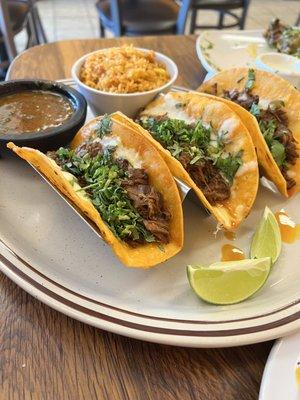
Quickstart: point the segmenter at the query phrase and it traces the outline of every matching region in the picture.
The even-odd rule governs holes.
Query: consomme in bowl
[[[60,82],[43,80],[14,80],[10,81],[0,82],[0,155],[2,156],[10,153],[6,147],[7,143],[12,142],[19,146],[23,146],[32,147],[44,151],[53,150],[68,144],[83,125],[86,119],[87,103],[83,96],[77,91],[71,87]]]
[[[46,131],[51,128],[58,127],[70,119],[74,111],[74,108],[70,100],[62,94],[44,90],[26,90],[0,96],[0,136],[9,134],[18,135],[29,133],[36,133]]]

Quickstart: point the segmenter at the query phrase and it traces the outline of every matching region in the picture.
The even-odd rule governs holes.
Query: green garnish
[[[95,132],[97,136],[101,138],[105,135],[109,134],[110,133],[112,128],[112,124],[110,116],[107,114],[106,113],[100,121],[98,125],[95,129]]]
[[[248,91],[249,91],[253,88],[255,80],[255,73],[254,69],[249,69],[248,71],[248,75],[247,80],[245,85],[245,89]]]
[[[134,207],[125,190],[121,185],[121,180],[127,177],[127,172],[124,172],[115,162],[112,156],[114,149],[107,150],[102,154],[92,157],[88,153],[82,157],[78,157],[72,149],[60,148],[56,153],[58,157],[67,162],[63,165],[62,169],[71,173],[77,178],[79,178],[87,184],[80,189],[86,191],[87,195],[115,236],[122,240],[126,240],[154,242],[155,238],[145,227],[143,223],[143,219]],[[106,122],[100,129],[107,129],[110,125]]]
[[[273,140],[273,142],[270,149],[273,157],[275,160],[276,164],[280,167],[281,167],[284,165],[286,157],[285,152],[285,148],[283,145],[283,144],[276,140]]]
[[[202,120],[198,120],[195,124],[191,125],[182,120],[174,119],[157,120],[151,117],[138,121],[145,129],[149,131],[154,138],[176,158],[180,161],[180,157],[188,156],[189,164],[193,165],[199,163],[201,164],[204,160],[210,160],[219,169],[226,180],[231,184],[240,165],[242,165],[242,153],[232,154],[226,154],[224,150],[227,140],[227,132],[222,132],[218,133],[214,132],[211,126],[204,125]]]
[[[277,140],[277,139],[273,137],[277,127],[277,122],[275,118],[265,122],[267,121],[261,120],[259,122],[259,126],[262,133],[267,144],[276,163],[279,167],[285,166],[284,165],[286,157],[284,145]]]
[[[272,120],[265,122],[267,121],[261,120],[259,121],[259,125],[260,129],[263,134],[265,140],[269,148],[271,147],[273,139],[273,136],[276,129],[276,124],[275,120],[272,119]]]
[[[250,110],[250,113],[256,117],[259,117],[260,115],[260,108],[258,104],[253,103]]]
[[[242,164],[242,153],[241,151],[235,155],[229,155],[226,157],[218,157],[215,163],[216,166],[222,171],[223,175],[225,175],[228,181],[232,184],[234,178],[239,168]]]
[[[271,111],[275,111],[285,106],[285,104],[283,100],[274,100],[269,103],[269,107]]]

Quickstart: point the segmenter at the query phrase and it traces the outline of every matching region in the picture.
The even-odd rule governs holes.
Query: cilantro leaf
[[[105,114],[101,120],[100,119],[99,123],[95,129],[95,132],[97,136],[101,138],[106,135],[110,133],[111,133],[112,127],[112,122],[110,116],[111,115]]]
[[[253,103],[251,107],[250,112],[253,116],[258,117],[260,116],[260,110],[261,112],[259,105],[254,103]]]
[[[241,152],[234,155],[225,153],[225,148],[227,131],[219,132],[212,135],[213,131],[211,126],[204,125],[202,119],[193,124],[189,124],[182,120],[174,119],[157,119],[150,117],[137,121],[147,130],[148,130],[155,139],[160,142],[163,147],[169,150],[171,154],[182,162],[182,157],[184,157],[184,162],[193,165],[197,163],[202,163],[205,159],[213,162],[222,173],[226,180],[231,184],[238,169],[242,163]]]
[[[248,75],[247,80],[245,85],[245,89],[246,91],[250,91],[253,87],[255,82],[255,70],[250,68],[248,71]]]
[[[226,157],[220,157],[215,161],[215,165],[220,169],[227,180],[231,183],[233,182],[234,177],[236,174],[239,168],[242,164],[242,152],[240,152],[235,155],[230,154]]]
[[[273,140],[272,144],[270,149],[273,157],[276,163],[279,167],[282,167],[284,164],[286,156],[285,153],[285,149],[283,145],[283,144],[276,140]]]
[[[56,153],[56,157],[59,159],[62,169],[71,173],[80,181],[81,190],[84,190],[91,201],[115,236],[122,240],[154,242],[155,238],[150,231],[147,230],[143,222],[143,218],[135,208],[127,193],[126,189],[122,186],[121,182],[126,176],[126,172],[115,161],[113,157],[114,148],[93,157],[88,153],[81,157],[77,156],[74,151],[64,148],[60,148]],[[105,122],[101,129],[107,129],[111,123]]]

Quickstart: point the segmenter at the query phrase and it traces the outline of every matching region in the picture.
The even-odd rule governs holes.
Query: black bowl
[[[28,90],[40,90],[54,92],[63,95],[71,102],[74,111],[70,118],[57,127],[49,128],[41,132],[36,132],[13,135],[15,134],[0,135],[0,146],[1,150],[5,150],[7,143],[11,141],[20,146],[24,146],[36,148],[44,151],[57,149],[59,147],[68,144],[83,125],[86,119],[87,103],[84,97],[76,90],[59,82],[43,80],[13,80],[0,83],[0,97],[6,95]]]

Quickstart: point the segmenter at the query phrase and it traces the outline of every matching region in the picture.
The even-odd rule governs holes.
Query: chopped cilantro
[[[278,166],[280,167],[284,166],[285,161],[286,157],[286,151],[284,145],[277,140],[274,136],[275,132],[277,128],[277,122],[274,117],[274,119],[268,121],[260,120],[259,123],[260,129],[268,146],[275,161]]]
[[[227,141],[226,136],[228,132],[214,132],[211,126],[204,125],[201,119],[193,124],[189,124],[182,120],[174,119],[168,119],[158,120],[152,117],[137,121],[147,130],[148,130],[155,139],[160,142],[163,147],[169,150],[172,155],[180,161],[182,157],[189,161],[185,161],[192,165],[203,162],[205,159],[213,162],[221,172],[225,179],[231,184],[236,173],[240,165],[242,165],[242,153],[230,154],[225,154],[225,145]]]
[[[255,78],[255,73],[254,69],[251,69],[251,67],[248,71],[248,75],[247,80],[245,86],[245,90],[249,91],[252,90],[253,86],[254,86]]]
[[[122,170],[119,165],[114,162],[113,155],[114,149],[110,149],[104,153],[93,157],[86,153],[83,157],[77,156],[74,151],[64,148],[60,148],[56,153],[57,157],[63,161],[62,169],[71,173],[83,183],[81,190],[85,190],[92,203],[99,212],[102,218],[117,238],[121,240],[127,239],[140,242],[142,239],[146,242],[154,242],[155,238],[145,227],[142,216],[137,211],[121,184],[121,180],[125,178],[127,173]],[[110,126],[105,121],[105,127]]]
[[[97,136],[101,138],[105,135],[109,134],[110,133],[112,128],[112,124],[110,116],[107,114],[105,114],[101,120],[100,120],[98,125],[95,129],[95,132]]]
[[[267,122],[263,120],[259,120],[259,125],[260,129],[269,148],[271,148],[275,131],[277,125],[275,119],[271,119],[273,120],[267,121]]]
[[[253,103],[250,110],[250,113],[256,117],[259,117],[260,113],[260,108],[258,104]]]
[[[215,162],[215,165],[218,167],[229,182],[232,183],[235,176],[239,168],[242,164],[242,152],[240,152],[234,155],[229,154],[228,156],[224,157],[218,157]]]
[[[273,140],[273,141],[270,148],[272,155],[275,160],[276,164],[280,167],[281,167],[284,165],[286,156],[285,153],[285,149],[283,145],[283,144],[276,140]]]
[[[271,111],[275,111],[285,106],[285,105],[284,101],[279,99],[280,100],[274,100],[269,103],[269,107]]]

